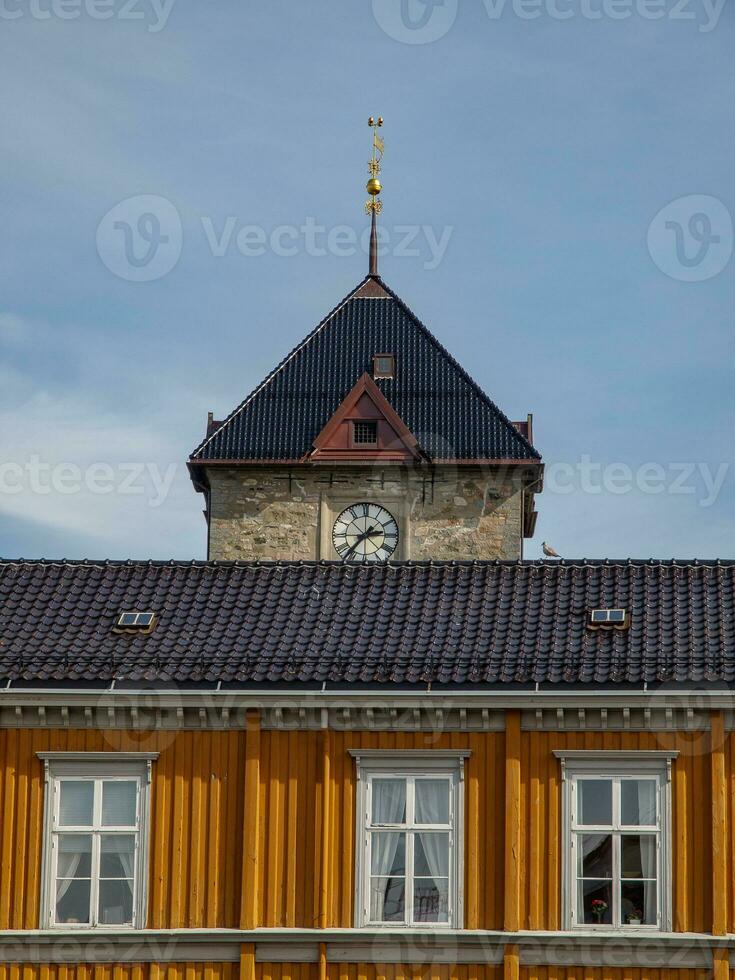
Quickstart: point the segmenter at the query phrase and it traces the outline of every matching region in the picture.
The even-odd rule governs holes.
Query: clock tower
[[[541,489],[543,466],[533,443],[532,420],[512,423],[382,279],[378,273],[376,220],[381,209],[379,176],[383,144],[373,119],[373,148],[366,206],[372,221],[369,274],[222,422],[209,417],[205,438],[190,456],[189,467],[195,488],[205,496],[209,560],[329,560],[362,564],[395,561],[521,559],[523,539],[533,534],[536,515],[533,496]]]

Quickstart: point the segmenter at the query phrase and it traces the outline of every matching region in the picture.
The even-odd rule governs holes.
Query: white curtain
[[[448,882],[448,845],[449,837],[448,833],[438,832],[424,832],[416,834],[416,848],[421,847],[426,859],[426,863],[436,891],[430,902],[426,902],[423,908],[414,909],[414,914],[417,921],[444,921],[447,917],[446,899]],[[421,884],[428,883],[426,879]]]
[[[656,782],[653,780],[639,780],[637,783],[637,803],[639,819],[638,823],[643,826],[653,826],[657,823],[656,812]]]
[[[124,877],[130,879],[134,878],[134,838],[129,835],[125,835],[119,837],[107,838],[106,849],[108,853],[114,853],[119,859]],[[109,841],[114,841],[114,845],[110,847]]]
[[[64,897],[76,876],[76,872],[81,861],[82,854],[60,854],[58,864],[58,876],[56,893],[57,903]]]
[[[446,917],[446,908],[442,908],[443,897],[446,893],[448,873],[448,833],[434,832],[417,833],[415,847],[422,847],[429,873],[433,879],[437,894],[434,900],[421,909],[414,909],[414,915],[417,921],[440,921]],[[447,824],[449,817],[449,784],[447,780],[416,780],[416,819],[419,824]]]
[[[373,797],[372,810],[374,824],[401,824],[405,822],[406,781],[399,779],[374,779],[372,783],[372,793]]]
[[[655,837],[649,835],[641,837],[641,863],[643,876],[648,879],[657,879],[657,853]],[[644,885],[644,923],[649,924],[655,924],[657,915],[657,895],[658,881],[654,883],[648,883]]]
[[[76,835],[60,835],[57,839],[58,853],[57,866],[56,901],[63,899],[76,876],[80,864],[85,854],[91,856],[91,837]],[[64,846],[69,847],[67,851]]]
[[[117,858],[119,862],[119,869],[115,868],[113,859],[112,869],[106,870],[104,863],[100,870],[106,872],[100,882],[99,913],[102,922],[109,924],[124,924],[130,913],[124,895],[128,894],[132,900],[133,892],[134,860],[134,848],[135,838],[131,835],[107,835],[103,836],[101,843],[103,859]]]
[[[657,917],[657,892],[658,884],[656,839],[649,835],[642,835],[640,839],[640,853],[641,871],[643,878],[652,880],[643,885],[644,899],[642,904],[643,920],[644,924],[655,924]],[[643,826],[654,826],[657,822],[657,781],[653,779],[641,779],[629,782],[629,787],[634,793],[634,799],[637,810],[637,823]]]
[[[403,832],[376,831],[371,834],[372,864],[373,873],[385,876],[372,879],[372,891],[378,895],[379,907],[373,912],[379,920],[384,921],[384,907],[389,886],[394,879],[389,877],[399,846],[406,839]],[[405,822],[406,790],[405,780],[385,779],[375,779],[372,784],[373,802],[372,810],[374,823],[385,824],[399,824]]]

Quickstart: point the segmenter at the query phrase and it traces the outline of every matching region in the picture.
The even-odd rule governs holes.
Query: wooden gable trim
[[[358,461],[373,460],[387,462],[403,462],[419,460],[421,456],[417,440],[367,372],[361,376],[314,441],[314,448],[307,458],[311,461]],[[377,422],[383,422],[393,436],[388,444],[381,445],[380,423],[378,445],[374,448],[353,446],[350,437],[345,438],[340,429],[354,421],[372,421],[374,417],[362,415],[358,406],[365,395],[378,414]]]
[[[390,295],[380,281],[380,280],[374,277],[369,277],[352,295],[352,299],[391,299]]]

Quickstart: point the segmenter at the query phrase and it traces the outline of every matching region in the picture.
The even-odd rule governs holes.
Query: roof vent
[[[629,615],[627,610],[623,608],[612,608],[608,609],[594,609],[590,611],[588,626],[591,628],[611,628],[624,629],[628,627],[629,623]]]
[[[120,613],[115,623],[114,632],[145,633],[151,633],[156,624],[156,614],[152,612],[125,611]]]
[[[377,421],[371,420],[358,420],[353,422],[353,440],[354,446],[377,446],[378,440],[378,425]]]

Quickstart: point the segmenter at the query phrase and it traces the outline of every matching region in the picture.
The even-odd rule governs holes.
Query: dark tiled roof
[[[399,564],[358,568],[335,563],[72,563],[0,562],[0,680],[34,681],[227,682],[255,683],[298,682],[435,684],[711,682],[735,681],[735,562],[506,562]],[[117,615],[128,608],[157,612],[159,620],[150,636],[122,635],[111,632]],[[585,624],[591,607],[626,607],[632,622],[627,631],[590,631]]]
[[[541,457],[428,330],[395,294],[381,283],[387,298],[354,298],[366,279],[278,366],[192,454],[192,461],[223,460],[298,460],[311,450],[313,441],[363,373],[372,371],[372,358],[375,353],[395,353],[396,375],[394,380],[378,380],[377,385],[417,439],[424,452],[433,459],[537,460]]]

